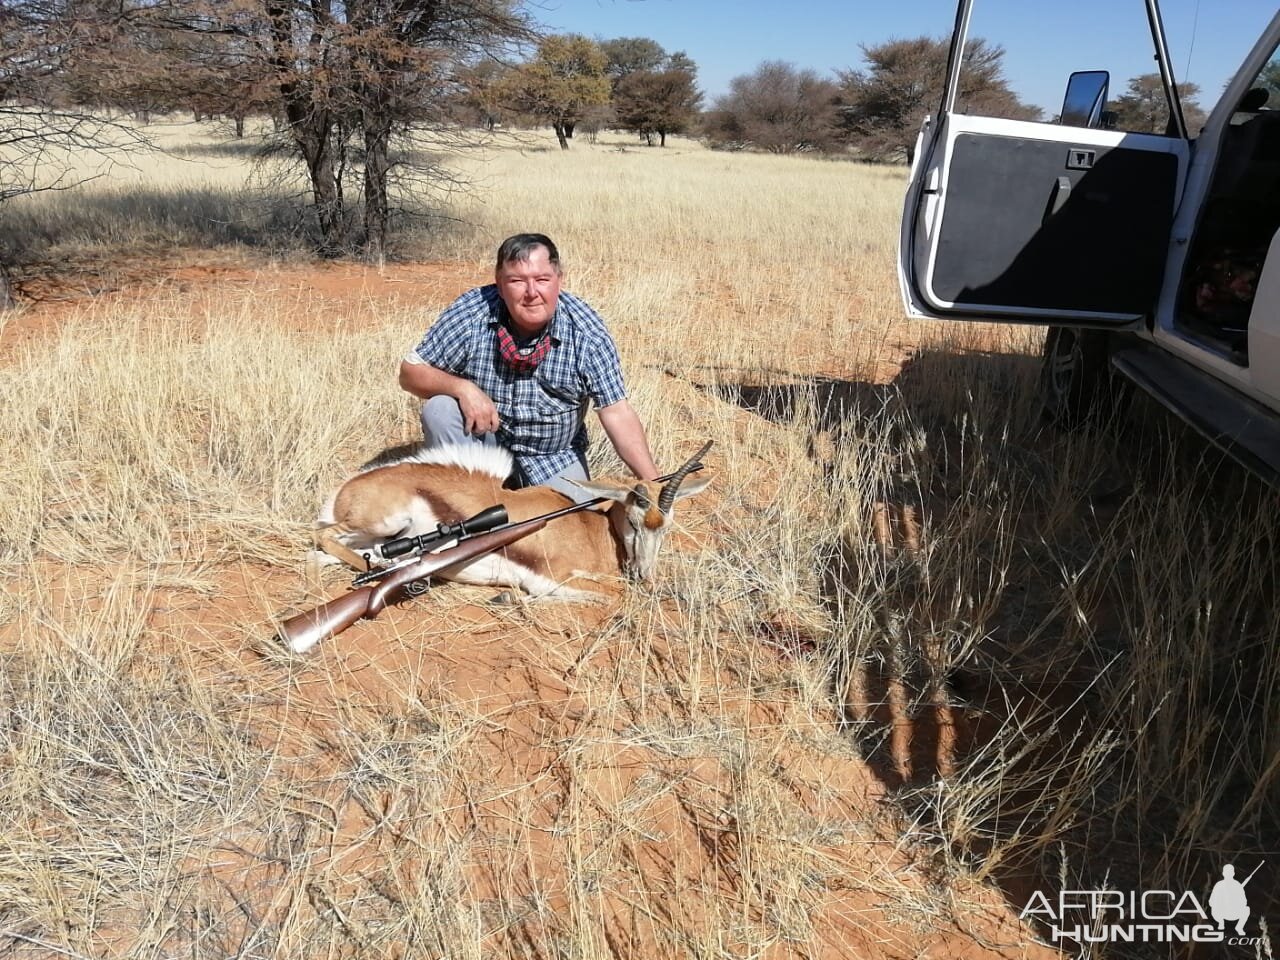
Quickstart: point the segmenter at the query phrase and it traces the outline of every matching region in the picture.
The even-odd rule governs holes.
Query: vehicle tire
[[[1109,360],[1111,335],[1104,331],[1064,327],[1051,327],[1048,332],[1043,351],[1039,390],[1045,418],[1063,427],[1071,428],[1104,422],[1122,413],[1130,396],[1124,380],[1113,373]]]

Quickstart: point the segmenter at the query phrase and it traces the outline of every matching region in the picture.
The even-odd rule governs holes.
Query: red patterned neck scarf
[[[522,353],[510,332],[505,325],[499,324],[496,329],[499,352],[504,362],[513,369],[520,372],[533,372],[548,354],[551,344],[551,338],[545,331],[530,349],[526,347],[526,352]]]

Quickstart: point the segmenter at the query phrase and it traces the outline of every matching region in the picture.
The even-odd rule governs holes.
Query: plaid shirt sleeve
[[[579,368],[585,390],[597,407],[605,407],[626,398],[620,358],[616,344],[599,315],[583,301],[570,297],[569,302],[573,310],[576,324],[583,335],[579,342],[580,357]]]
[[[443,311],[435,322],[427,331],[414,351],[422,361],[453,375],[460,376],[466,375],[472,351],[472,333],[477,324],[487,321],[489,315],[487,305],[476,289],[462,295]]]

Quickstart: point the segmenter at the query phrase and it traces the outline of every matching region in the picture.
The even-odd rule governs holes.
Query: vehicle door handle
[[[1068,176],[1058,176],[1056,182],[1049,207],[1044,218],[1045,222],[1058,213],[1062,208],[1069,197],[1071,189],[1071,183]]]

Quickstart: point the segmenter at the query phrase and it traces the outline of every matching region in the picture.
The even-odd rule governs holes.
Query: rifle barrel
[[[511,523],[496,527],[492,532],[497,533],[518,526],[522,523],[533,523],[539,521],[548,521],[595,506],[610,502],[612,498],[601,496],[590,500],[571,504],[557,510],[549,512],[519,523]],[[658,483],[665,482],[677,475],[672,473],[656,478],[653,482]],[[696,472],[704,467],[699,462],[688,472]]]

